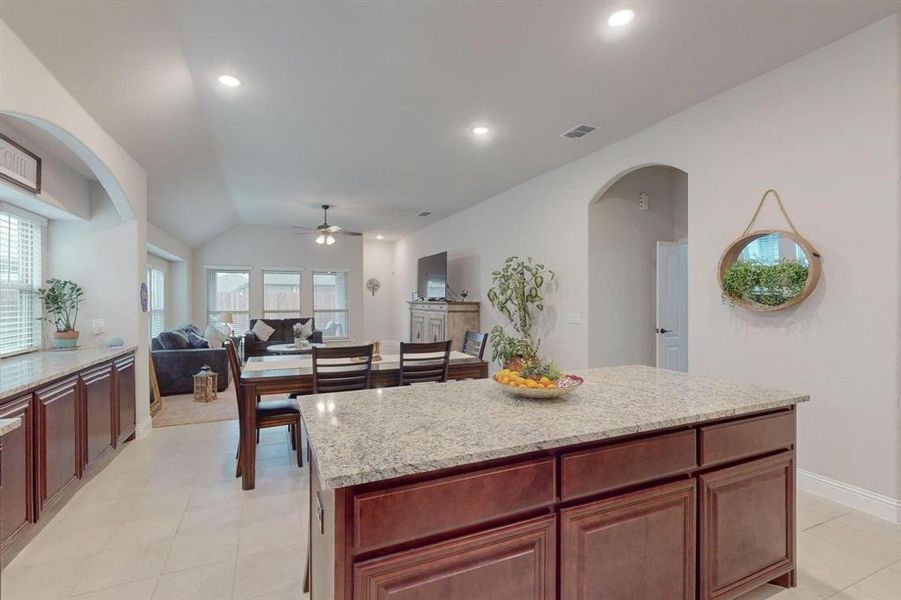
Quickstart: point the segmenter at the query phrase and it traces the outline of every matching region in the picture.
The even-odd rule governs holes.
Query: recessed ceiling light
[[[381,240],[385,237],[381,234],[377,234],[376,237],[379,240]]]
[[[472,133],[478,136],[482,136],[487,135],[490,131],[489,127],[483,126],[477,126],[472,129]]]
[[[218,81],[223,85],[230,87],[236,87],[241,85],[241,81],[237,78],[231,75],[223,74],[218,77]]]
[[[630,23],[634,18],[635,14],[633,10],[628,9],[625,9],[614,12],[608,19],[608,24],[613,27],[621,27]]]

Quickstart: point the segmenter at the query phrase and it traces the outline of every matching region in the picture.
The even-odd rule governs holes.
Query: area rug
[[[233,420],[238,418],[237,405],[234,386],[232,382],[225,391],[218,393],[217,399],[211,402],[205,403],[193,401],[193,394],[186,394],[166,396],[162,397],[162,408],[152,418],[153,427],[162,427],[227,420]]]

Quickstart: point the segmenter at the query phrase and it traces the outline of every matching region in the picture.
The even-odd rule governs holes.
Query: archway
[[[589,205],[589,366],[596,367],[630,364],[642,364],[687,370],[687,252],[688,228],[687,173],[669,165],[650,164],[636,166],[621,173],[604,185]]]

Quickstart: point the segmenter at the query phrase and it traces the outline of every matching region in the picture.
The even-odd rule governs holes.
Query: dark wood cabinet
[[[123,443],[134,435],[136,427],[136,395],[135,363],[133,355],[128,355],[115,361],[115,381],[116,395],[115,404],[117,409],[116,422],[117,420],[116,441],[117,445]]]
[[[69,485],[74,484],[81,475],[81,446],[79,433],[80,419],[80,410],[78,378],[74,376],[35,391],[37,417],[37,463],[38,509],[43,509],[55,502]]]
[[[114,414],[113,373],[111,364],[105,364],[80,373],[83,391],[83,412],[84,426],[83,431],[84,441],[83,445],[84,453],[83,459],[85,467],[89,469],[108,451],[113,448],[115,439]]]
[[[443,542],[358,563],[354,567],[354,600],[420,600],[429,599],[456,600],[489,600],[506,599],[529,600],[549,600],[555,597],[556,550],[555,545],[555,516],[547,516],[450,540]]]
[[[14,399],[0,406],[0,418],[21,418],[21,426],[0,438],[0,471],[3,475],[0,484],[0,551],[4,551],[20,536],[28,529],[35,520],[34,495],[34,436],[33,399],[30,393],[22,397]]]
[[[700,599],[734,598],[763,583],[785,575],[793,570],[795,545],[794,532],[794,451],[788,451],[777,455],[706,473],[700,475]]]
[[[658,598],[689,600],[695,597],[696,484],[692,478],[561,510],[560,519],[560,558],[561,600],[586,600],[600,598],[607,600],[628,600]]]

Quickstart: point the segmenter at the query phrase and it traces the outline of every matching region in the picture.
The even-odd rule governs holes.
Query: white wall
[[[589,366],[599,367],[623,364],[655,364],[656,338],[656,243],[660,241],[675,241],[682,237],[682,231],[677,232],[677,223],[685,223],[687,218],[685,203],[677,203],[677,196],[685,197],[685,176],[679,171],[668,167],[654,166],[636,170],[626,175],[606,191],[589,209]],[[648,194],[648,211],[639,210],[639,193]]]
[[[363,335],[361,341],[382,340],[396,339],[396,329],[394,323],[395,314],[394,307],[394,244],[390,242],[371,240],[364,240],[363,247]],[[365,289],[365,283],[371,278],[379,279],[380,287],[375,296]]]
[[[349,270],[348,282],[349,326],[351,339],[363,340],[363,242],[360,236],[339,236],[336,244],[329,246],[315,244],[310,235],[295,235],[294,228],[246,225],[231,229],[195,250],[193,256],[193,306],[191,322],[201,326],[206,324],[207,294],[206,266],[228,266],[251,267],[250,298],[251,318],[259,318],[262,312],[262,269],[303,269],[301,293],[301,314],[305,316],[313,315],[312,270]]]
[[[167,329],[191,322],[191,314],[193,298],[193,250],[183,243],[149,222],[147,228],[147,248],[149,254],[167,260],[169,269],[166,285],[167,300],[166,309]]]
[[[510,254],[534,255],[558,271],[560,283],[543,349],[567,369],[588,366],[588,323],[569,325],[560,316],[572,312],[588,315],[588,205],[610,181],[639,165],[666,164],[687,171],[689,216],[689,363],[691,372],[810,392],[813,401],[799,408],[799,462],[804,469],[890,497],[901,497],[899,466],[899,250],[899,20],[896,15],[673,116],[633,136],[498,195],[395,243],[397,326],[402,337],[409,330],[402,301],[415,286],[417,257],[441,250],[468,254],[481,266],[462,283],[485,294],[493,270]],[[779,189],[798,228],[822,253],[824,274],[815,293],[796,309],[770,314],[753,314],[723,304],[714,274],[721,252],[745,227],[762,192],[770,186]],[[490,310],[482,310],[484,330],[496,321]],[[761,225],[780,224],[769,211]]]
[[[139,164],[112,138],[100,127],[14,33],[4,21],[0,20],[0,113],[28,121],[57,138],[90,168],[107,194],[122,223],[111,228],[117,231],[101,230],[102,239],[111,242],[118,255],[117,269],[106,272],[108,297],[120,298],[119,304],[111,305],[107,325],[122,323],[122,336],[128,344],[138,345],[136,361],[136,393],[138,399],[149,397],[149,383],[147,323],[140,310],[138,291],[145,272],[146,252],[147,175]],[[136,416],[139,436],[145,436],[151,427],[149,403],[138,400]],[[110,253],[110,247],[102,242],[85,245],[85,249]],[[96,257],[101,265],[105,258],[87,254],[77,257],[87,265]],[[52,268],[63,270],[61,261]]]

